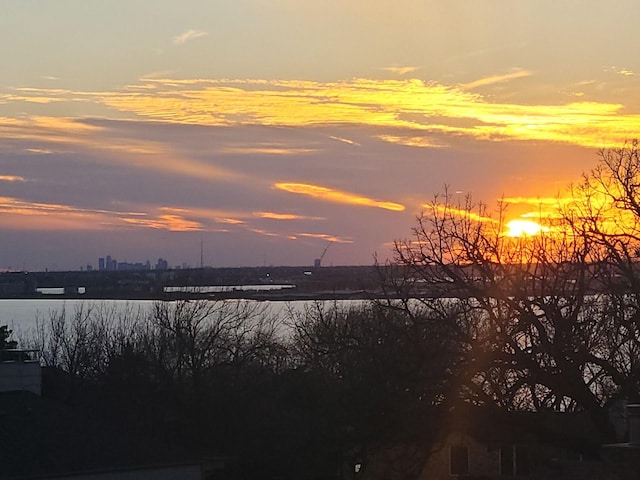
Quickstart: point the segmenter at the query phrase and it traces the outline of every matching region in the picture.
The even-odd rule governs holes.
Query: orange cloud
[[[504,197],[498,200],[505,204],[514,204],[537,205],[551,205],[555,206],[572,199],[563,199],[559,197]]]
[[[466,209],[458,208],[453,207],[448,205],[443,205],[423,204],[422,208],[440,213],[445,213],[453,216],[462,218],[466,218],[473,221],[487,223],[497,223],[496,220],[488,216],[481,215],[472,211]]]
[[[266,212],[254,212],[254,216],[261,218],[267,219],[280,220],[324,220],[324,217],[310,217],[294,214],[290,214],[271,212]]]
[[[138,83],[113,92],[81,92],[50,89],[20,89],[18,97],[4,96],[3,102],[27,101],[32,97],[38,101],[60,99],[92,103],[108,107],[127,116],[133,115],[156,121],[204,125],[273,125],[284,126],[335,125],[365,125],[394,130],[382,134],[386,141],[402,143],[403,138],[419,138],[424,132],[463,135],[486,141],[523,140],[558,142],[596,148],[622,145],[640,131],[640,114],[634,113],[621,104],[592,102],[576,102],[557,105],[500,103],[469,90],[479,87],[531,75],[527,70],[515,70],[505,74],[491,75],[464,85],[447,85],[414,79],[394,80],[356,79],[339,82],[322,82],[282,80],[144,78]],[[415,133],[402,137],[395,133],[398,127]],[[412,146],[433,146],[415,141]]]
[[[0,221],[6,230],[14,229],[39,231],[44,230],[59,230],[74,231],[129,229],[150,229],[183,232],[205,231],[210,232],[230,232],[228,228],[220,228],[216,226],[221,224],[243,229],[263,236],[283,238],[294,240],[300,237],[312,238],[339,243],[353,243],[352,239],[330,234],[278,232],[252,226],[238,217],[255,217],[281,220],[290,219],[321,219],[317,217],[307,217],[269,212],[246,213],[228,212],[211,209],[185,208],[170,206],[143,205],[139,211],[127,211],[96,209],[86,209],[68,205],[54,203],[32,202],[12,197],[0,197]]]
[[[431,139],[421,136],[406,136],[384,135],[379,135],[378,138],[386,142],[391,143],[402,145],[415,147],[438,148],[445,147],[441,143],[435,142]]]
[[[59,230],[71,229],[82,230],[98,230],[119,222],[119,217],[127,214],[122,212],[112,212],[104,210],[86,209],[78,208],[67,205],[53,203],[31,202],[11,197],[0,197],[0,216],[4,228],[8,229]]]
[[[325,234],[307,233],[300,233],[296,236],[324,240],[329,242],[340,243],[353,243],[353,239],[339,237],[334,235]]]
[[[353,205],[379,208],[394,211],[402,211],[405,209],[404,205],[392,202],[380,201],[350,193],[335,190],[325,187],[307,184],[295,183],[277,183],[273,186],[278,189],[292,193],[310,196],[311,197],[333,202]]]
[[[219,224],[234,225],[243,225],[246,223],[243,219],[251,216],[250,213],[225,210],[192,207],[186,208],[165,206],[157,208],[160,215],[174,215],[181,216],[188,215],[193,218],[199,219],[201,223],[205,223],[205,220]],[[146,209],[150,211],[156,210],[155,206],[148,206]]]
[[[280,237],[281,235],[277,233],[273,232],[263,229],[254,228],[250,228],[249,230],[254,233],[255,233],[266,236],[273,237]]]
[[[200,222],[186,218],[190,212],[180,210],[184,215],[171,210],[161,208],[156,211],[152,207],[145,212],[138,212],[81,208],[68,205],[53,203],[31,202],[11,197],[0,197],[0,216],[4,228],[10,229],[85,230],[96,230],[131,227],[133,226],[174,231],[183,231],[204,230],[205,226]]]
[[[160,215],[154,218],[124,218],[123,221],[127,223],[149,228],[173,231],[179,231],[183,232],[188,231],[201,231],[206,229],[201,223],[187,219],[178,215]]]
[[[227,80],[194,80],[180,81],[161,79],[148,79],[157,85],[159,92],[108,96],[103,101],[113,108],[167,121],[213,125],[250,124],[297,126],[320,124],[358,124],[463,134],[484,140],[546,140],[601,148],[605,141],[618,145],[640,129],[640,115],[621,114],[622,105],[591,102],[572,103],[564,105],[527,105],[491,103],[479,95],[466,92],[463,88],[413,80],[379,80],[357,79],[346,82],[325,83],[304,81]],[[491,76],[468,85],[474,87],[529,75],[525,70],[520,70],[504,75]],[[467,120],[469,127],[458,128],[459,120]],[[439,123],[432,123],[433,118],[441,119]]]
[[[9,182],[23,182],[25,181],[24,177],[20,176],[10,175],[0,175],[0,181]]]
[[[246,223],[242,220],[241,220],[234,218],[224,218],[216,217],[215,220],[219,223],[234,225],[241,225]]]

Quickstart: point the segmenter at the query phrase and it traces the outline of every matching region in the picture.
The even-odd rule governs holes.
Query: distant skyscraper
[[[109,255],[98,258],[98,271],[121,271],[144,270],[151,270],[151,264],[148,259],[145,263],[139,262],[131,263],[126,261],[122,262],[118,262],[117,259],[113,258]],[[155,268],[168,269],[167,261],[160,258],[159,263]],[[92,268],[87,264],[87,271]]]
[[[116,259],[112,259],[111,255],[107,255],[106,259],[106,263],[105,267],[107,271],[113,271],[117,270],[117,266],[118,264]]]

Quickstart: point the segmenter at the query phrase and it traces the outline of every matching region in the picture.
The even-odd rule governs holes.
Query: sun
[[[529,220],[518,219],[514,219],[506,224],[507,229],[506,235],[510,237],[515,237],[534,236],[543,232],[548,231],[548,228],[541,225],[536,222]]]

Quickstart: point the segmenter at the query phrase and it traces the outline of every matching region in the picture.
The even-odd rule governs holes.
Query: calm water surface
[[[77,308],[86,307],[122,310],[136,311],[140,310],[146,311],[152,308],[155,300],[93,300],[44,298],[46,299],[0,299],[0,325],[7,325],[19,337],[21,333],[26,333],[33,329],[36,325],[37,320],[48,320],[52,313],[59,312],[64,308],[68,314],[72,314]],[[270,314],[279,316],[284,319],[289,311],[300,312],[317,302],[304,300],[287,302],[271,301],[255,302],[264,307]],[[337,302],[344,306],[361,303],[360,300],[342,300]]]
[[[120,309],[125,309],[130,307],[146,309],[151,307],[154,302],[149,300],[91,300],[69,299],[2,299],[0,302],[0,325],[7,325],[15,332],[25,332],[35,327],[37,319],[43,320],[47,320],[51,313],[60,311],[64,308],[67,312],[71,313],[77,308],[83,305],[88,305],[108,307],[112,307]]]

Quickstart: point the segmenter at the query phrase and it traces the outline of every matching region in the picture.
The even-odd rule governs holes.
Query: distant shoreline
[[[354,299],[361,300],[372,298],[380,291],[380,277],[378,267],[373,266],[303,267],[263,267],[160,270],[68,272],[0,272],[0,299],[76,299],[98,300],[121,299],[125,300],[240,299],[263,301],[332,300]]]
[[[283,293],[273,293],[242,291],[200,294],[196,293],[173,293],[153,296],[133,295],[98,296],[75,294],[42,294],[6,297],[0,297],[0,299],[13,300],[124,300],[172,301],[183,300],[242,300],[286,302],[295,301],[311,301],[316,300],[320,301],[343,300],[368,300],[381,297],[381,293],[368,292],[362,291],[354,291]]]

